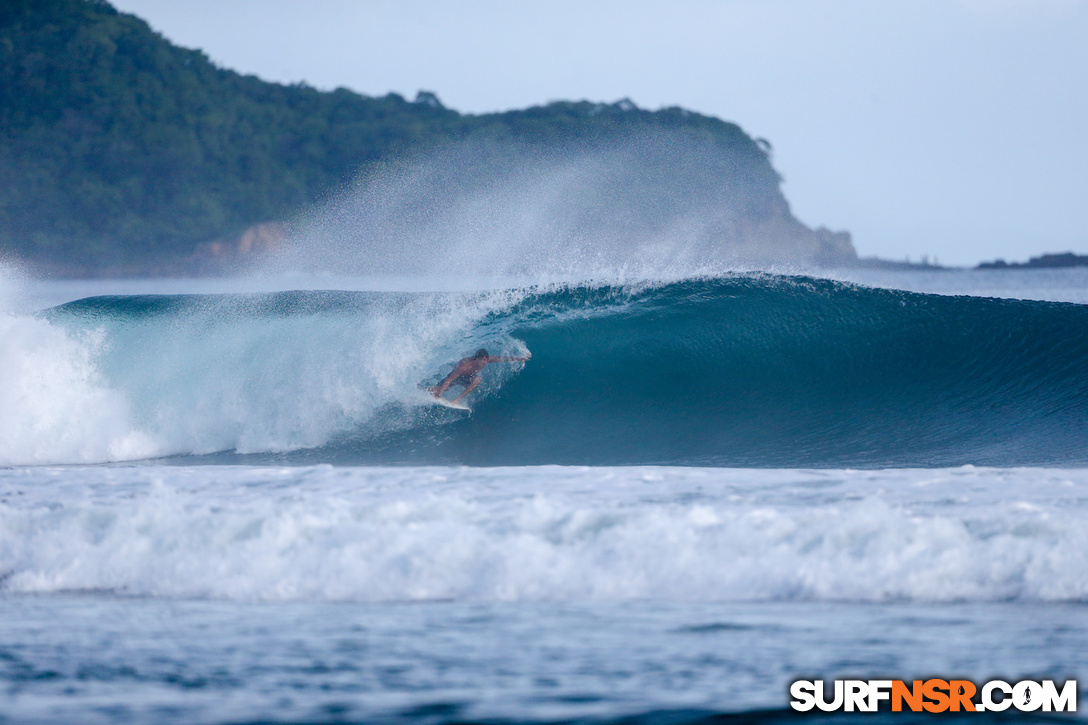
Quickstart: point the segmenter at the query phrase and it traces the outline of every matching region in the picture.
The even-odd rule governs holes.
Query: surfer
[[[521,357],[509,356],[490,356],[486,349],[481,348],[471,356],[461,359],[450,374],[440,383],[432,389],[435,398],[440,398],[445,391],[452,385],[464,385],[464,390],[452,402],[457,403],[480,384],[480,371],[490,363],[503,362],[523,362],[529,360],[530,356]]]

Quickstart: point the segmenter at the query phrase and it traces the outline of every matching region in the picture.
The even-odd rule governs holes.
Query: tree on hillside
[[[201,243],[235,235],[256,223],[287,218],[329,196],[376,163],[456,142],[555,150],[599,147],[624,136],[667,131],[703,146],[708,164],[720,166],[723,180],[753,214],[779,214],[786,205],[765,150],[735,125],[675,108],[649,113],[629,103],[562,102],[506,113],[466,116],[444,107],[433,92],[421,92],[413,102],[395,94],[370,98],[343,88],[325,93],[306,86],[270,83],[215,66],[202,52],[174,46],[137,17],[119,12],[103,0],[8,0],[0,9],[0,252],[62,271],[78,272],[93,268],[117,272],[163,268],[185,261]]]

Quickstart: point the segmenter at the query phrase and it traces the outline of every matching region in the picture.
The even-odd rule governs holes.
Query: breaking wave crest
[[[1070,464],[1088,461],[1088,307],[1074,304],[941,296],[867,288],[800,277],[741,275],[649,285],[575,285],[472,294],[424,294],[309,291],[272,294],[100,297],[70,303],[36,316],[8,316],[0,320],[0,400],[18,413],[0,428],[0,463],[66,463],[199,454],[215,461],[467,463],[477,465],[521,465],[542,463],[782,466],[894,466]],[[485,345],[493,354],[533,354],[529,364],[491,364],[473,398],[471,416],[432,406],[422,388],[442,377],[459,357]]]

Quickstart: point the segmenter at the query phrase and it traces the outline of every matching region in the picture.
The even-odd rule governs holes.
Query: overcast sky
[[[420,88],[436,92],[447,107],[472,113],[521,108],[554,100],[614,101],[627,97],[646,109],[677,105],[737,123],[751,135],[768,139],[795,215],[808,225],[850,230],[860,255],[895,259],[937,257],[944,264],[970,264],[1000,256],[1015,261],[1054,250],[1088,254],[1088,0],[553,0],[535,2],[507,0],[111,0],[118,9],[139,15],[176,44],[203,49],[217,64],[279,82],[303,81],[322,90],[344,86],[371,96],[394,91],[412,99]]]

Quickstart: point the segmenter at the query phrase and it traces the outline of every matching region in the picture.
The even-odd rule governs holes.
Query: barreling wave
[[[96,297],[55,308],[22,326],[39,326],[17,338],[25,357],[45,344],[54,369],[7,378],[6,386],[21,385],[28,424],[21,435],[0,437],[0,462],[60,462],[196,454],[218,461],[467,463],[479,465],[572,464],[669,464],[795,467],[1084,464],[1088,456],[1088,305],[916,294],[806,278],[752,275],[635,286],[574,286],[464,295],[297,292],[255,296]],[[420,387],[441,377],[459,357],[482,345],[495,354],[533,353],[530,363],[488,366],[469,415],[434,407]],[[57,422],[57,403],[66,401],[74,415]]]

